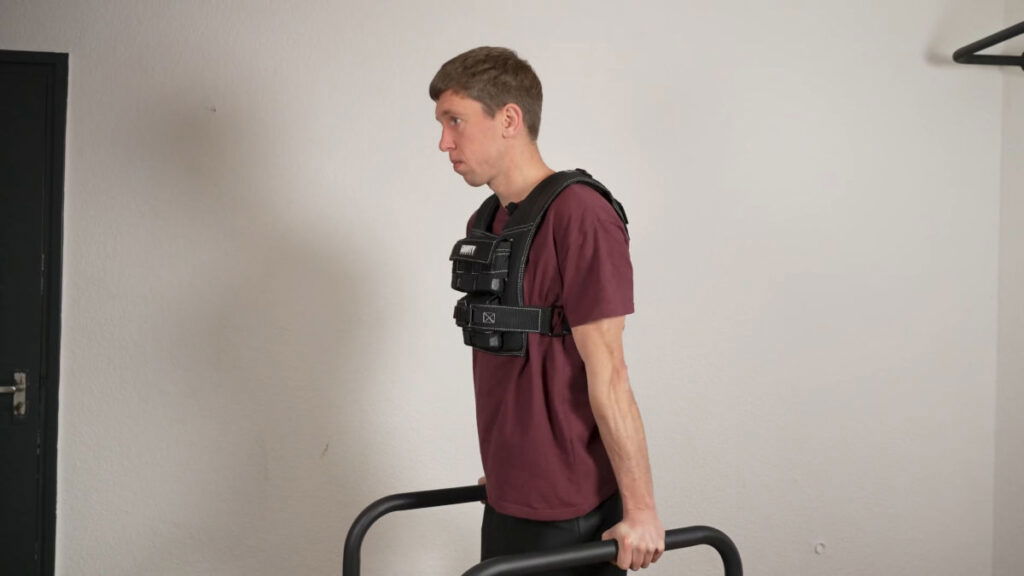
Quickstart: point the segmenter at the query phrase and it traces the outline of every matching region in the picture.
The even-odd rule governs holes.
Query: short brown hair
[[[540,81],[531,66],[510,49],[484,46],[467,51],[447,61],[436,74],[430,84],[429,91],[431,99],[436,102],[444,92],[449,90],[480,102],[487,113],[493,117],[498,109],[510,103],[518,105],[522,110],[525,124],[532,139],[536,140],[539,133],[543,95]]]

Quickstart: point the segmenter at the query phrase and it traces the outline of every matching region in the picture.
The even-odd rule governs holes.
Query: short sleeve
[[[557,258],[562,280],[562,304],[567,322],[573,327],[604,318],[627,315],[634,312],[633,287],[633,270],[629,252],[629,237],[626,229],[609,202],[597,192],[582,184],[574,184],[562,191],[549,208]]]

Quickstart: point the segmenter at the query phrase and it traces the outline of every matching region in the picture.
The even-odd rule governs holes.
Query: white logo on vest
[[[465,256],[470,256],[475,253],[476,245],[464,245],[460,247],[460,255]]]
[[[494,312],[482,312],[482,323],[493,324],[496,322],[496,317]]]

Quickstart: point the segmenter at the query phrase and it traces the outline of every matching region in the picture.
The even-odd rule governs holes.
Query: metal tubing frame
[[[953,60],[958,63],[967,64],[998,65],[1020,65],[1024,70],[1024,56],[986,55],[979,55],[975,53],[1015,37],[1024,34],[1024,21],[1014,25],[965,46],[955,51],[953,55]]]
[[[342,576],[360,576],[360,551],[365,535],[374,522],[390,512],[448,505],[484,500],[486,496],[485,484],[444,489],[396,494],[378,499],[360,513],[351,526],[345,541]],[[508,576],[530,574],[541,571],[590,565],[605,562],[613,562],[617,556],[617,542],[612,540],[582,544],[549,551],[534,552],[495,557],[473,566],[462,576]],[[670,529],[665,534],[665,551],[707,544],[718,552],[723,562],[725,576],[742,576],[742,564],[738,550],[729,537],[717,529],[705,526]]]

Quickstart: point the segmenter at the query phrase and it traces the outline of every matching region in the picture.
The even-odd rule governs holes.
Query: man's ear
[[[517,104],[509,103],[504,106],[499,112],[502,124],[502,133],[503,137],[508,138],[514,137],[525,129],[522,110]]]

